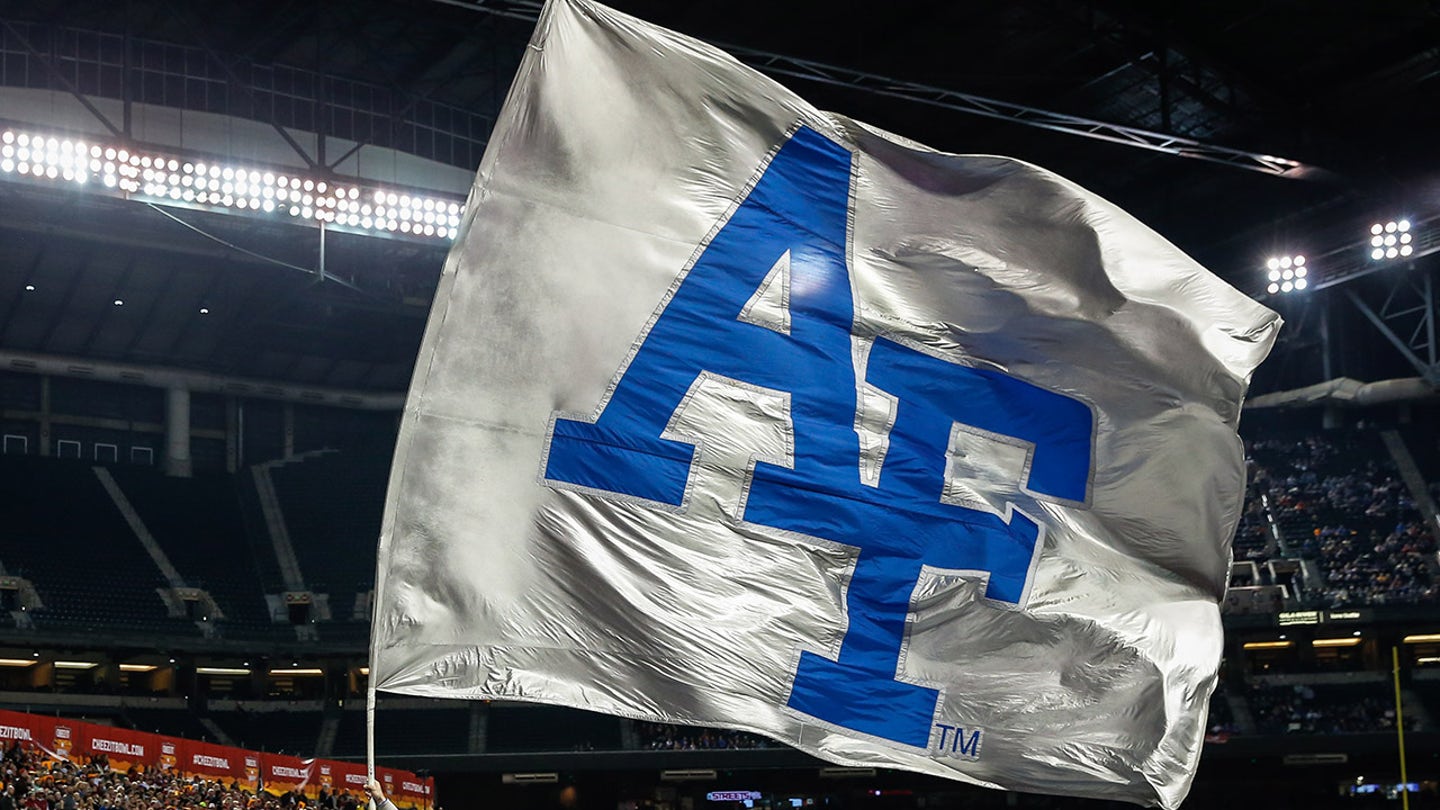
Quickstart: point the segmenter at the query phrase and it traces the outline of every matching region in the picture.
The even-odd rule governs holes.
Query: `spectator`
[[[0,810],[178,810],[297,810],[304,805],[303,797],[292,793],[277,797],[248,790],[232,780],[228,786],[222,781],[188,777],[172,771],[134,769],[126,774],[112,771],[101,756],[82,762],[48,761],[37,748],[16,743],[8,750],[0,764],[0,780],[6,787],[0,794]],[[336,810],[358,810],[360,802],[355,796],[332,796]],[[381,807],[394,808],[387,799]]]

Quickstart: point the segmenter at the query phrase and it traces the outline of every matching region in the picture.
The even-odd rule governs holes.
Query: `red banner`
[[[392,781],[385,784],[386,792],[398,806],[430,807],[433,802],[433,777],[422,778],[410,772],[377,767],[377,773],[383,772],[392,776]]]
[[[36,729],[42,748],[46,745],[51,746],[46,752],[59,759],[71,760],[77,735],[77,724],[66,720],[56,719]]]
[[[264,791],[273,795],[280,795],[291,792],[304,793],[311,780],[313,760],[303,760],[297,757],[277,754],[261,753],[260,758]]]
[[[331,793],[346,793],[358,796],[364,794],[364,786],[367,780],[367,771],[364,764],[326,761],[318,761],[318,786],[328,789]]]
[[[158,765],[160,761],[160,745],[162,738],[158,735],[87,723],[75,723],[75,743],[72,753],[94,757],[103,755],[107,758],[112,770],[124,772],[134,768],[142,769]],[[59,745],[61,727],[57,725],[57,745]]]
[[[53,718],[35,717],[25,714],[7,711],[0,711],[0,741],[7,747],[14,741],[37,746],[50,750],[53,757],[53,726],[54,722]]]
[[[159,743],[159,754],[157,766],[161,771],[170,772],[178,772],[181,766],[182,748],[186,741],[180,738],[168,737],[162,737]]]
[[[333,773],[335,790],[355,796],[364,796],[364,783],[370,779],[363,762],[330,762]]]
[[[187,776],[227,782],[238,781],[253,791],[259,788],[277,796],[292,791],[313,798],[322,790],[362,795],[368,772],[363,764],[324,760],[309,760],[111,727],[85,722],[0,710],[0,746],[7,746],[13,741],[36,747],[51,759],[82,760],[103,755],[112,769],[123,772],[133,769],[177,770]],[[386,793],[399,807],[433,807],[433,779],[420,777],[408,771],[377,767],[376,774]]]
[[[258,753],[246,751],[243,756],[244,770],[244,782],[248,789],[255,791],[259,790],[260,776],[260,757]]]
[[[204,742],[185,740],[182,748],[183,756],[181,771],[188,776],[225,781],[246,781],[245,759],[248,752],[241,749]]]

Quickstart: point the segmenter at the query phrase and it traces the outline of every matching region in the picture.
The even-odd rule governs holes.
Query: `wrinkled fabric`
[[[733,728],[770,736],[835,763],[908,769],[994,787],[1177,806],[1187,793],[1199,756],[1223,641],[1219,612],[1245,480],[1236,422],[1251,373],[1270,350],[1281,319],[1224,283],[1118,207],[1043,169],[1003,157],[947,155],[813,106],[716,49],[584,0],[553,0],[545,9],[493,134],[434,302],[401,426],[379,551],[371,675],[379,690],[430,697],[537,701],[656,721]],[[918,738],[891,733],[889,692],[857,683],[837,710],[796,673],[837,661],[895,682],[896,700],[939,694]],[[1080,440],[953,393],[1068,407]],[[1085,462],[1073,492],[1038,484],[1052,443]],[[716,303],[695,292],[706,276],[722,288],[729,268],[746,271],[745,298]],[[1001,537],[973,567],[966,547],[933,557],[932,537]],[[897,369],[935,369],[970,386],[946,389],[917,370],[882,386],[882,360]],[[920,526],[914,538],[853,536],[870,518],[885,526]],[[725,263],[717,256],[793,237],[794,248]],[[901,435],[922,399],[942,431]],[[871,620],[870,606],[902,600],[903,627]],[[605,427],[625,406],[633,412],[617,425],[659,424],[648,436]],[[879,499],[909,480],[930,502]],[[864,645],[902,632],[898,654]],[[690,385],[678,403],[652,378]],[[1010,534],[1032,520],[1034,552]],[[905,453],[940,436],[933,459]],[[687,357],[719,363],[690,376]]]

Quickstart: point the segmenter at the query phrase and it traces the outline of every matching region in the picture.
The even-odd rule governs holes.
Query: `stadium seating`
[[[190,619],[169,617],[167,607],[157,591],[169,584],[141,545],[88,464],[27,456],[0,456],[0,488],[7,496],[0,561],[9,573],[31,579],[45,605],[32,618],[37,628],[71,632],[149,634],[196,636],[200,633]]]
[[[470,708],[468,703],[452,702],[448,704],[424,709],[379,707],[376,714],[376,757],[384,757],[423,754],[462,754],[468,752],[470,733]],[[347,709],[342,715],[332,754],[339,757],[359,757],[365,754],[365,712],[359,709]]]
[[[488,710],[486,751],[490,753],[525,753],[555,751],[598,750],[620,750],[620,720],[610,716],[551,706],[492,706]]]
[[[119,723],[135,730],[210,742],[219,742],[213,733],[188,709],[155,709],[126,706],[122,708]]]
[[[216,623],[225,644],[256,642],[262,655],[276,654],[267,644],[286,643],[285,658],[304,656],[296,642],[353,660],[368,641],[368,624],[349,615],[356,596],[372,588],[375,548],[388,470],[388,454],[350,450],[308,456],[269,469],[300,567],[311,590],[330,594],[335,620],[316,624],[319,642],[299,642],[290,627],[271,623],[265,596],[284,588],[248,472],[177,479],[143,467],[110,467],[117,484],[186,584],[207,589],[224,614]],[[1437,600],[1435,543],[1377,433],[1366,431],[1268,433],[1248,443],[1251,476],[1234,550],[1243,584],[1287,587],[1286,609],[1432,604]],[[10,613],[0,610],[0,625],[18,633],[75,632],[200,640],[201,633],[192,620],[171,616],[156,590],[168,585],[85,461],[0,456],[0,484],[8,496],[0,558],[7,572],[31,579],[46,607],[33,613],[34,630],[14,629]],[[468,704],[418,707],[407,704],[378,713],[377,747],[381,756],[482,753],[758,749],[776,745],[762,737],[718,729],[636,723],[631,738],[618,718],[555,707],[490,705],[476,730]],[[1338,683],[1292,675],[1282,683],[1249,680],[1231,672],[1231,682],[1212,697],[1206,727],[1212,741],[1268,735],[1364,734],[1394,731],[1394,712],[1387,685]],[[235,744],[311,757],[335,730],[327,755],[356,758],[364,754],[364,714],[352,699],[345,709],[264,701],[212,710],[129,706],[85,711],[117,725],[197,739],[214,739],[216,727]],[[1419,428],[1406,433],[1421,472],[1433,483],[1440,474],[1440,453],[1430,452],[1431,432]],[[1416,680],[1419,710],[1405,715],[1409,729],[1440,712],[1440,688]],[[72,689],[113,690],[113,685],[98,681]]]
[[[774,747],[778,744],[762,736],[733,730],[702,727],[693,727],[651,723],[636,723],[640,747],[647,750],[720,750],[765,748]]]
[[[1258,680],[1249,686],[1245,696],[1259,734],[1335,734],[1393,732],[1395,725],[1395,709],[1384,683],[1358,685],[1302,684],[1270,685]],[[1407,718],[1406,730],[1414,729],[1414,718]]]
[[[270,632],[271,623],[263,592],[255,577],[256,557],[247,538],[232,477],[212,475],[188,479],[169,477],[151,469],[134,467],[116,467],[111,474],[159,545],[190,586],[207,589],[223,613],[222,625],[228,637],[262,637]]]
[[[314,756],[321,729],[322,713],[317,709],[293,708],[277,702],[263,711],[240,709],[211,712],[210,717],[231,739],[235,745],[275,753],[283,753],[306,757]]]
[[[329,593],[333,616],[342,621],[351,619],[356,595],[373,589],[375,562],[374,552],[378,539],[389,472],[390,454],[352,450],[342,453],[328,453],[277,465],[270,472],[294,550],[308,587],[318,593]]]
[[[1222,683],[1212,695],[1210,700],[1206,727],[1209,734],[1233,734],[1240,731],[1231,707],[1228,693]]]
[[[1378,434],[1368,431],[1331,431],[1327,433],[1264,438],[1250,443],[1260,490],[1265,493],[1289,552],[1315,562],[1321,581],[1308,583],[1305,604],[1320,607],[1427,603],[1436,601],[1434,538],[1425,527]],[[1253,496],[1246,513],[1254,509]]]

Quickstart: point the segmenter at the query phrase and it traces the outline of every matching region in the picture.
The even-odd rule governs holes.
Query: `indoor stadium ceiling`
[[[1271,252],[1328,250],[1364,241],[1363,229],[1376,218],[1440,213],[1440,157],[1434,145],[1440,114],[1440,4],[1432,2],[1315,3],[1295,2],[1154,3],[1125,0],[976,0],[968,2],[748,0],[720,3],[612,0],[621,11],[730,47],[817,104],[952,152],[1006,154],[1050,168],[1119,203],[1243,290],[1260,292],[1259,266]],[[0,348],[197,368],[270,379],[383,390],[404,388],[445,251],[443,244],[332,234],[323,278],[296,268],[316,266],[318,241],[310,230],[215,214],[185,212],[210,239],[143,205],[0,184]],[[483,144],[476,122],[493,118],[528,38],[536,3],[474,0],[213,0],[8,0],[0,9],[7,82],[67,91],[66,32],[96,32],[188,48],[198,73],[244,85],[253,67],[282,65],[372,88],[371,98],[398,122],[368,130],[375,143],[387,145],[426,102],[470,112],[464,136]],[[1295,161],[1285,176],[1230,163],[1171,154],[1082,136],[1086,119],[1233,152]],[[977,97],[1029,108],[979,116]],[[473,170],[474,154],[456,148],[448,162]],[[263,110],[242,107],[231,112],[271,123]],[[295,266],[259,260],[222,241]]]

